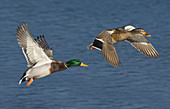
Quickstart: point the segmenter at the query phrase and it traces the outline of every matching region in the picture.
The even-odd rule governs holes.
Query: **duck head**
[[[151,37],[151,35],[147,34],[144,29],[140,28],[135,28],[137,29],[133,29],[132,32],[131,30],[132,34],[139,36],[144,36]]]
[[[82,66],[87,67],[89,66],[83,63],[83,62],[78,59],[73,59],[71,60],[70,60],[66,62],[65,61],[65,65],[68,67],[75,66]]]

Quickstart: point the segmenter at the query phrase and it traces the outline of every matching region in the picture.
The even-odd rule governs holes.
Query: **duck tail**
[[[25,81],[28,80],[26,73],[28,70],[26,70],[23,75],[20,79],[19,84],[20,84]]]
[[[20,84],[28,79],[25,78],[27,77],[24,77],[20,79],[19,84]]]

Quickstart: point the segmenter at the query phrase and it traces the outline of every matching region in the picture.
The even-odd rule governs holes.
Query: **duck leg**
[[[30,85],[35,79],[36,78],[32,78],[27,82],[27,86],[31,86]]]

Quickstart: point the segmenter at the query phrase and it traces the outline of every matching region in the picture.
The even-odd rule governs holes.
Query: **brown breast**
[[[67,68],[64,63],[65,62],[58,61],[53,62],[51,64],[51,68],[50,69],[51,73],[64,70],[67,69]]]

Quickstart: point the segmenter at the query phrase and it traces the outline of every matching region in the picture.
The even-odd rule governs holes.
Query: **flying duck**
[[[116,67],[120,65],[120,62],[118,56],[114,47],[112,46],[115,44],[121,41],[126,41],[128,42],[135,48],[139,51],[148,56],[151,58],[156,58],[160,55],[158,53],[152,45],[144,36],[149,37],[151,37],[151,35],[147,34],[144,29],[140,28],[135,28],[134,26],[128,25],[126,26],[125,26],[117,28],[105,30],[100,33],[95,39],[92,44],[91,44],[87,47],[92,50],[95,49],[99,50],[103,53],[102,54],[107,61],[114,66],[116,66]]]
[[[72,59],[66,62],[65,62],[54,60],[52,50],[48,45],[46,40],[44,36],[37,37],[37,39],[34,39],[30,33],[28,29],[28,24],[23,22],[23,26],[20,22],[20,28],[18,25],[17,34],[17,39],[18,43],[22,48],[23,53],[27,61],[27,66],[31,68],[27,69],[19,81],[19,85],[20,84],[28,79],[27,86],[31,86],[30,85],[35,79],[44,77],[49,75],[55,72],[64,70],[72,66],[82,66],[87,67],[87,65],[82,63],[83,62],[78,59]]]

